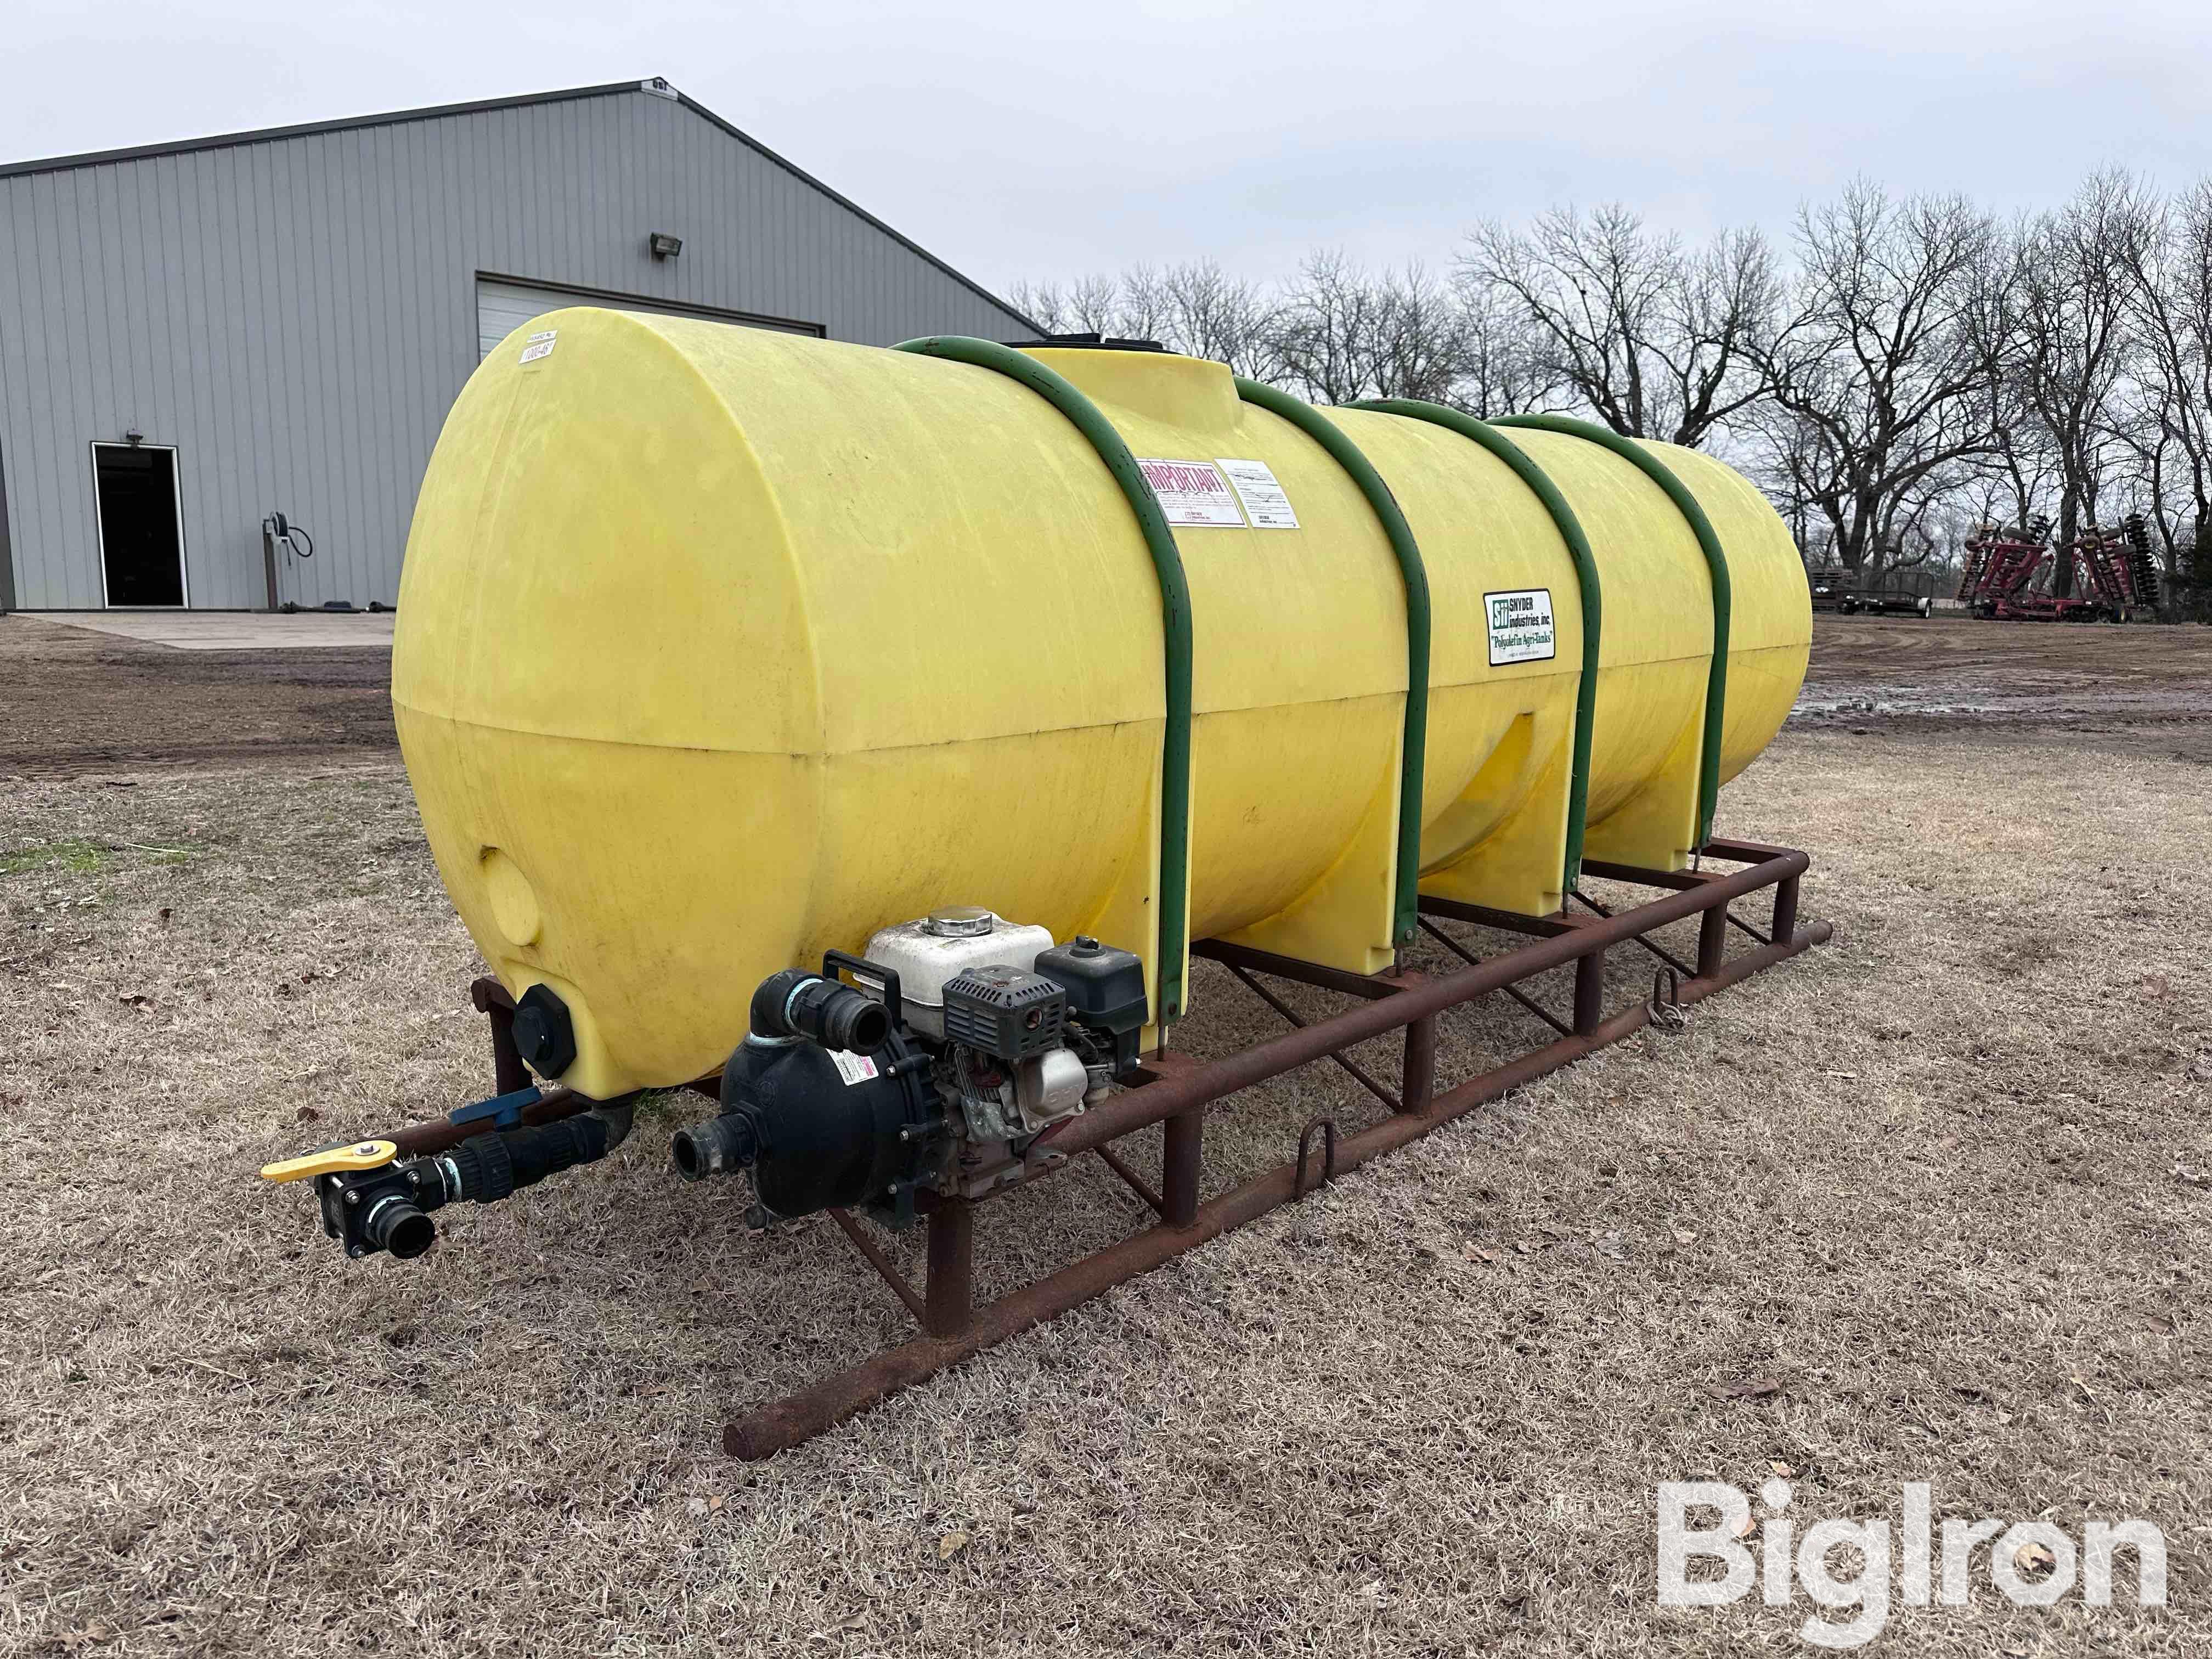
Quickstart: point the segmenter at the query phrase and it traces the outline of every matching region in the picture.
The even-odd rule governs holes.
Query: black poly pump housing
[[[722,1116],[708,1127],[732,1137],[730,1164],[751,1165],[762,1204],[779,1217],[794,1218],[827,1208],[886,1205],[911,1214],[910,1193],[935,1114],[913,1069],[896,1067],[909,1051],[896,1038],[868,1057],[875,1074],[856,1078],[842,1070],[832,1051],[805,1039],[779,1048],[742,1044],[724,1072]],[[685,1153],[679,1140],[678,1168],[691,1179],[720,1167]]]
[[[914,1194],[941,1118],[925,1077],[927,1057],[914,1049],[896,1020],[901,1004],[897,976],[842,952],[826,952],[821,973],[789,969],[764,979],[751,1000],[752,1030],[723,1068],[719,1117],[678,1133],[672,1148],[678,1172],[692,1181],[750,1167],[763,1207],[775,1216],[793,1218],[829,1208],[870,1207],[892,1225],[905,1225],[915,1218]],[[880,975],[881,1002],[839,981],[840,969]]]

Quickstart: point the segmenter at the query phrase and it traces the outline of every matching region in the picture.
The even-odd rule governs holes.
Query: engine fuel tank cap
[[[933,936],[953,938],[984,936],[991,933],[996,920],[994,913],[985,908],[972,906],[950,906],[933,909],[925,922],[926,930]]]

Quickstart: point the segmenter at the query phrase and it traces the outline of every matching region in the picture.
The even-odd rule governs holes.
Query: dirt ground
[[[1892,726],[1920,733],[2007,728],[2008,737],[2042,732],[2069,744],[2093,733],[2101,747],[2212,759],[2212,631],[2204,628],[1996,623],[1960,617],[1850,617],[1816,615],[1814,661],[1797,709],[1796,724]]]
[[[389,700],[390,651],[380,648],[220,652],[176,650],[21,616],[0,616],[0,779],[80,776],[96,772],[267,763],[288,765],[397,752]]]
[[[1835,922],[1835,942],[1698,1006],[1682,1033],[1646,1032],[762,1466],[720,1456],[721,1420],[904,1334],[892,1298],[824,1223],[748,1236],[741,1191],[672,1180],[666,1138],[701,1103],[658,1101],[613,1158],[494,1207],[443,1212],[447,1237],[421,1262],[348,1264],[313,1224],[309,1197],[253,1180],[264,1158],[442,1110],[485,1091],[484,1033],[464,1000],[477,958],[441,892],[402,774],[368,715],[381,665],[131,660],[131,694],[59,642],[0,628],[0,1651],[34,1654],[1297,1654],[1729,1655],[1797,1652],[1810,1603],[1671,1610],[1655,1604],[1654,1488],[1663,1480],[1791,1481],[1802,1519],[1895,1517],[1905,1482],[1929,1482],[1938,1519],[2152,1520],[2168,1540],[2170,1607],[2139,1612],[2126,1568],[2113,1607],[2010,1607],[1978,1561],[1966,1607],[1894,1610],[1876,1653],[2195,1656],[2212,1650],[2212,949],[2200,916],[2212,789],[2189,700],[2212,634],[1822,618],[1808,711],[1723,799],[1723,830],[1810,848],[1806,910]],[[978,1261],[999,1288],[1137,1226],[1134,1200],[1091,1168],[994,1205],[979,1227]],[[1298,1121],[1362,1099],[1327,1067],[1241,1100],[1208,1130],[1217,1188],[1283,1157]],[[1220,1053],[1273,1028],[1239,987],[1206,971],[1182,1043]],[[1996,715],[1818,707],[1877,687],[1932,705],[1988,692],[2059,703]],[[1443,1060],[1463,1069],[1521,1029],[1509,1005],[1455,1016]],[[72,672],[99,693],[97,718],[51,687]],[[1650,978],[1621,962],[1616,999]],[[2129,699],[2175,698],[2170,721]]]

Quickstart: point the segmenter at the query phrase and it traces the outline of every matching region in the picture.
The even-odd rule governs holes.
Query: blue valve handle
[[[524,1110],[541,1100],[540,1088],[533,1085],[463,1106],[450,1113],[448,1121],[455,1124],[475,1123],[489,1120],[489,1127],[501,1131],[518,1126]]]

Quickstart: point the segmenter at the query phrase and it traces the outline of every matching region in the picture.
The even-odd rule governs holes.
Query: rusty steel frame
[[[1224,1057],[1203,1061],[1172,1050],[1147,1056],[1134,1086],[1040,1137],[1039,1175],[1092,1152],[1159,1218],[1151,1227],[979,1308],[974,1302],[975,1210],[982,1200],[941,1199],[927,1210],[924,1289],[915,1291],[857,1218],[840,1211],[831,1216],[921,1326],[923,1334],[726,1424],[724,1449],[740,1459],[760,1460],[798,1444],[950,1366],[1327,1184],[1332,1180],[1645,1026],[1830,938],[1828,923],[1797,924],[1800,880],[1810,860],[1800,850],[1718,839],[1705,846],[1698,869],[1668,872],[1586,860],[1584,875],[1667,890],[1662,896],[1607,914],[1524,916],[1442,899],[1421,899],[1426,927],[1468,964],[1445,975],[1401,969],[1369,977],[1212,939],[1194,943],[1192,953],[1218,962],[1291,1025],[1286,1033]],[[1294,1160],[1201,1203],[1205,1111],[1227,1097],[1324,1058],[1340,1066],[1390,1109],[1382,1121],[1347,1132],[1325,1114],[1305,1124]],[[1444,1013],[1500,991],[1516,1000],[1559,1035],[1439,1092],[1436,1085],[1437,1019]],[[1641,944],[1665,958],[1652,998],[1607,1014],[1604,1000],[1607,951],[1620,943]],[[1263,975],[1355,998],[1361,1006],[1310,1024],[1259,981]],[[1403,1030],[1402,1084],[1395,1095],[1344,1053],[1352,1046]],[[1113,1143],[1157,1125],[1162,1129],[1161,1185],[1156,1193],[1114,1149]],[[1480,959],[1438,925],[1454,920],[1530,936],[1531,944]],[[1533,977],[1572,967],[1571,1018],[1562,1022],[1520,988]],[[1649,944],[1645,933],[1694,916],[1699,922],[1695,967]],[[1772,924],[1765,934],[1729,912],[1734,901],[1772,888]],[[1727,956],[1731,924],[1759,941],[1753,949]],[[490,1008],[503,1078],[512,1041]],[[1741,866],[1726,874],[1701,867],[1709,860]]]

